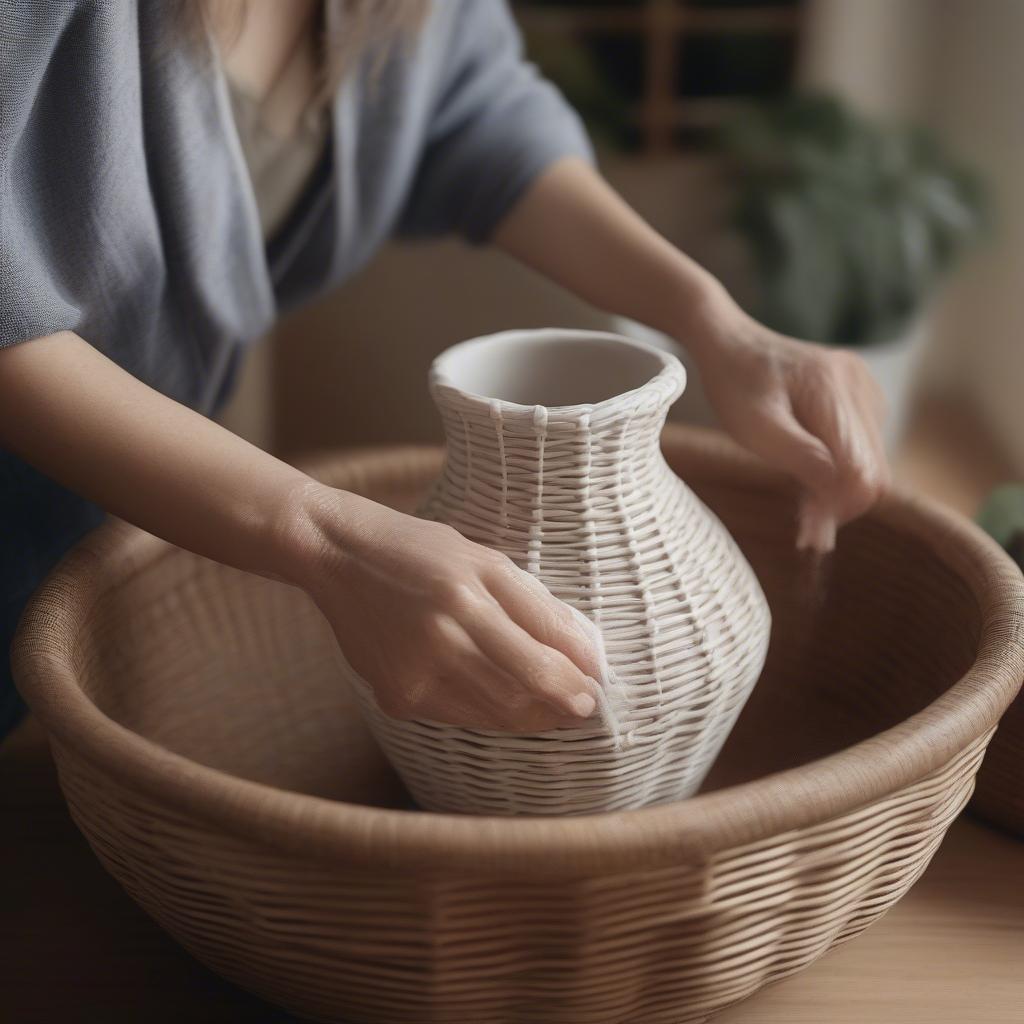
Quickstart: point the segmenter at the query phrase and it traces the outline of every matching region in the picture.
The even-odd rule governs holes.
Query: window
[[[562,90],[587,121],[598,143],[653,154],[700,144],[719,121],[745,100],[784,94],[792,84],[802,18],[802,0],[590,0],[516,0],[515,9],[526,38],[528,54]]]

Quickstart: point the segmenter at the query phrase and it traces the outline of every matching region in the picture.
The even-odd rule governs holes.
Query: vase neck
[[[572,510],[572,515],[582,516],[620,500],[622,493],[665,468],[660,455],[660,436],[669,403],[655,399],[606,416],[586,410],[559,410],[536,406],[529,414],[521,407],[506,408],[500,401],[476,409],[439,399],[447,443],[442,489],[446,492],[446,501],[475,506],[502,514],[558,515],[559,510]]]
[[[592,509],[628,505],[622,494],[642,487],[645,475],[666,470],[659,449],[659,436],[669,408],[685,386],[685,371],[677,359],[667,353],[616,336],[597,332],[548,330],[504,333],[455,345],[436,359],[430,375],[431,392],[441,413],[448,443],[444,474],[434,499],[445,507],[436,510],[442,518],[460,517],[460,530],[474,517],[485,527],[489,521],[562,523],[589,516]]]

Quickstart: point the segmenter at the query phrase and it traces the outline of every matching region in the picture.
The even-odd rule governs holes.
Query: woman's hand
[[[392,714],[512,731],[536,731],[580,722],[595,711],[597,655],[569,608],[506,558],[465,539],[447,527],[414,519],[364,498],[327,487],[134,379],[78,336],[64,332],[0,350],[0,445],[112,512],[182,547],[241,569],[288,582],[309,591],[328,618],[350,663],[373,687],[384,710]]]
[[[835,527],[869,509],[889,478],[879,429],[883,415],[880,391],[859,357],[788,338],[769,330],[744,314],[715,278],[653,230],[584,162],[567,158],[554,164],[539,178],[499,225],[494,241],[505,250],[597,306],[648,325],[679,340],[694,357],[722,424],[745,446],[797,477],[807,490],[798,542],[801,546],[827,550],[833,544]]]
[[[890,480],[881,430],[885,412],[882,392],[862,359],[853,353],[800,341],[771,331],[745,314],[724,295],[715,309],[704,312],[681,341],[692,350],[707,394],[724,428],[745,447],[797,478],[806,490],[797,542],[798,546],[828,551],[834,545],[835,528],[869,510]]]
[[[310,485],[302,497],[299,521],[305,523],[303,586],[309,591],[333,627],[348,664],[372,687],[382,711],[395,718],[429,720],[464,726],[517,732],[538,731],[579,724],[595,711],[596,652],[568,606],[505,556],[470,541],[446,525],[416,519],[361,497],[319,485]]]

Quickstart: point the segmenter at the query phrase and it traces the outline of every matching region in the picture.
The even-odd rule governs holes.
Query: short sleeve
[[[7,4],[4,14],[5,45],[0,48],[0,348],[76,326],[80,314],[73,300],[64,293],[54,271],[50,255],[51,243],[63,220],[65,188],[53,188],[54,203],[46,193],[52,183],[41,176],[38,169],[52,164],[45,140],[40,137],[40,121],[52,112],[48,108],[49,92],[42,87],[64,38],[74,19],[75,4],[55,3],[47,5]]]
[[[575,156],[592,162],[592,150],[580,119],[557,90],[523,59],[521,38],[504,0],[462,0],[453,13],[443,55],[444,73],[426,129],[425,143],[408,201],[398,227],[398,234],[417,236],[459,232],[472,242],[485,242],[501,220],[542,171],[560,158]]]

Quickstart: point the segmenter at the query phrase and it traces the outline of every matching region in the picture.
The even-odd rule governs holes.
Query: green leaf
[[[1014,483],[998,487],[988,497],[977,517],[978,524],[995,539],[1003,548],[1008,548],[1014,540],[1024,534],[1024,484]]]
[[[986,214],[984,191],[976,176],[950,159],[933,138],[917,129],[880,124],[861,117],[833,96],[800,96],[750,107],[723,126],[718,145],[733,170],[734,224],[749,248],[758,273],[764,319],[774,328],[825,342],[860,345],[891,337],[911,320],[967,245],[981,234]]]

